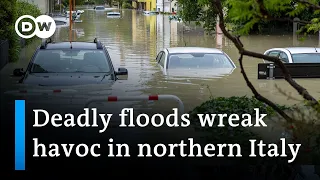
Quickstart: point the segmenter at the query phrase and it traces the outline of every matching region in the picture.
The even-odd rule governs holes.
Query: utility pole
[[[299,44],[298,40],[298,36],[297,32],[299,27],[298,26],[298,22],[301,20],[298,18],[294,18],[293,27],[293,45],[296,46]]]
[[[165,1],[164,3],[165,0],[161,0],[163,1],[163,9],[162,11],[164,14],[165,10],[164,12],[165,4],[164,6]]]
[[[165,31],[164,25],[165,27],[164,16],[164,6],[165,8],[164,4],[164,0],[162,0],[163,2],[163,12],[162,19],[163,17],[162,26],[162,37],[163,47],[161,48],[165,48],[165,43],[164,38],[165,40],[164,34],[165,36],[164,29]]]
[[[59,0],[59,9],[61,15],[62,13],[62,9],[61,0]]]

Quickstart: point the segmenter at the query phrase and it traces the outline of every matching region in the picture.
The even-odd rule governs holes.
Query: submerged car
[[[92,42],[53,42],[49,39],[42,42],[41,46],[38,47],[25,71],[21,68],[14,70],[13,75],[22,77],[19,83],[30,85],[49,86],[63,86],[76,85],[99,84],[112,84],[117,80],[119,75],[127,75],[128,71],[124,68],[119,68],[117,72],[115,70],[108,52],[101,42],[96,39]]]
[[[56,24],[56,28],[67,27],[69,27],[70,23],[68,22],[70,21],[69,18],[68,18],[61,16],[57,16],[52,18],[54,19],[54,20]]]
[[[173,47],[171,48],[166,48],[159,52],[156,58],[157,63],[159,64],[163,71],[165,75],[174,75],[200,76],[204,75],[213,76],[218,76],[222,75],[231,74],[236,67],[236,66],[229,56],[221,50],[214,48],[192,47]]]
[[[157,15],[159,13],[156,11],[143,11],[143,14],[146,15]]]
[[[105,11],[105,7],[103,6],[96,6],[95,5],[94,10],[99,11]]]
[[[120,18],[121,17],[121,13],[119,12],[108,12],[107,15],[108,18]]]
[[[312,47],[289,47],[285,48],[273,48],[268,50],[264,52],[264,55],[266,55],[280,58],[281,59],[283,63],[320,63],[320,48]],[[267,62],[269,61],[264,61]]]

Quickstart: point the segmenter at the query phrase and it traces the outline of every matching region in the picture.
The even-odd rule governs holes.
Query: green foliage
[[[190,115],[190,119],[193,119],[196,127],[200,127],[198,119],[197,114],[229,114],[227,115],[234,114],[239,114],[237,115],[246,114],[250,114],[254,116],[255,114],[254,108],[259,108],[261,113],[268,114],[268,116],[275,114],[275,111],[270,107],[259,101],[253,97],[250,98],[245,96],[241,97],[237,97],[233,96],[228,98],[222,97],[212,98],[208,101],[205,102],[199,106],[189,113]],[[216,133],[220,134],[230,133],[228,127],[224,128],[200,128],[203,130],[209,131],[212,133]],[[236,136],[240,138],[245,138],[249,137],[248,132],[244,132],[244,128],[239,127],[232,130],[236,133],[243,133],[247,137],[242,137]],[[223,137],[219,136],[216,140],[220,142],[226,140],[231,137],[227,135]],[[278,106],[284,110],[290,108],[283,106]]]
[[[85,5],[86,1],[87,0],[76,0],[75,3],[77,5]]]
[[[110,4],[112,3],[112,0],[94,0],[95,2],[95,4],[100,5],[107,3]]]
[[[243,150],[243,154],[247,153],[250,147],[248,143],[248,139],[261,139],[259,135],[252,133],[249,129],[240,126],[236,128],[227,127],[217,127],[218,121],[216,123],[213,127],[201,127],[199,121],[198,114],[239,114],[237,115],[245,114],[249,114],[254,117],[255,113],[254,108],[259,108],[260,113],[267,114],[270,119],[278,118],[279,116],[272,108],[259,101],[253,97],[249,98],[249,97],[244,96],[242,97],[231,97],[227,98],[223,97],[211,98],[210,100],[203,103],[190,112],[190,118],[197,131],[203,132],[203,137],[207,143],[236,143],[240,144]],[[297,105],[289,107],[277,105],[280,109],[288,113],[295,121],[289,124],[284,122],[283,126],[291,129],[292,131],[293,140],[297,143],[302,143],[301,154],[298,160],[308,163],[318,162],[320,158],[320,135],[319,131],[320,125],[318,121],[320,117],[320,106],[310,108],[310,104],[306,102],[305,106],[299,106]]]
[[[277,20],[297,17],[305,21],[312,21],[312,23],[304,27],[306,33],[314,33],[320,30],[319,11],[315,11],[307,5],[300,3],[295,3],[291,0],[259,0],[261,1],[253,0],[222,0],[223,6],[227,9],[226,12],[225,22],[234,24],[235,30],[237,34],[244,35],[269,27],[273,24],[273,26],[280,26],[284,27],[289,25],[283,21],[279,23]],[[209,31],[215,30],[216,19],[217,15],[216,6],[216,2],[207,0],[178,0],[180,5],[182,6],[181,15],[185,21],[199,21],[203,22],[203,26]],[[317,5],[320,1],[320,0],[308,0]]]
[[[232,128],[227,126],[227,122],[225,127],[217,127],[217,123],[212,127],[201,127],[199,121],[198,114],[237,114],[241,117],[242,114],[249,114],[253,117],[255,117],[255,113],[254,108],[259,108],[260,113],[268,114],[268,116],[274,115],[275,111],[270,107],[259,101],[253,97],[237,97],[233,96],[228,98],[224,97],[211,98],[210,100],[203,103],[190,112],[190,119],[195,127],[197,131],[201,133],[201,138],[204,139],[205,143],[211,143],[215,144],[220,143],[225,143],[238,144],[241,146],[242,152],[243,157],[248,157],[248,153],[250,152],[250,148],[249,139],[262,139],[260,136],[243,127]],[[252,158],[250,159],[245,159],[249,161],[247,162],[256,163],[262,159],[258,159]],[[235,158],[234,161],[240,163],[244,160],[241,158]],[[278,106],[284,110],[290,108],[282,106]],[[270,159],[268,162],[273,161],[277,159]],[[227,121],[227,118],[224,119]],[[267,161],[265,158],[264,161]]]
[[[9,61],[11,62],[15,62],[19,60],[21,47],[20,46],[20,37],[16,34],[15,30],[14,25],[10,25],[8,28],[8,32],[13,32],[8,34],[7,39],[8,39],[10,43],[9,44],[10,49],[9,50]]]
[[[129,2],[125,2],[122,4],[122,8],[125,9],[133,9],[132,4],[128,3]]]
[[[7,39],[9,42],[10,49],[9,50],[9,60],[12,62],[18,61],[20,53],[19,52],[21,48],[20,47],[20,37],[16,34],[15,29],[15,22],[17,18],[23,15],[31,15],[35,17],[39,16],[41,13],[37,6],[28,3],[23,1],[9,0],[1,0],[0,3],[0,38],[3,40]],[[27,40],[27,43],[31,41],[32,40]]]
[[[75,0],[75,5],[91,5],[95,4],[95,1],[93,0],[87,0],[89,1],[85,0]],[[62,5],[64,5],[66,7],[70,6],[69,5],[69,0],[62,0],[61,3],[62,1]]]
[[[61,2],[64,7],[68,7],[69,5],[69,0],[62,0]]]
[[[62,10],[64,7],[63,5],[59,6],[61,5],[57,4],[54,6],[54,10],[60,10],[60,6]]]
[[[84,5],[94,5],[95,3],[95,1],[91,0],[84,2]]]
[[[184,20],[188,22],[193,21],[197,21],[201,15],[202,8],[204,8],[204,6],[200,4],[198,4],[198,0],[178,0],[178,3],[183,6],[182,10],[181,8],[179,13],[183,18]]]
[[[18,17],[24,15],[30,15],[34,17],[37,17],[41,15],[41,11],[40,10],[36,5],[28,3],[29,2],[22,1],[18,1],[16,5],[17,6],[16,10],[17,8],[17,15]]]
[[[37,17],[41,15],[41,11],[40,10],[36,5],[28,3],[29,2],[19,1],[18,1],[16,5],[17,9],[17,17],[19,17],[25,15],[30,15],[34,17]],[[26,44],[28,44],[32,42],[35,38],[38,38],[36,37],[30,39],[26,39]],[[20,29],[21,31],[21,27],[19,27]],[[30,22],[32,22],[31,20]]]
[[[16,61],[19,59],[19,40],[14,28],[15,20],[17,19],[16,6],[16,0],[1,0],[0,3],[0,38],[3,40],[7,39],[9,41],[9,45],[10,49],[9,52],[9,59],[11,62]]]
[[[269,115],[274,115],[275,111],[270,107],[253,97],[248,98],[250,97],[245,96],[239,97],[234,96],[229,98],[223,97],[218,97],[216,98],[212,97],[209,101],[207,101],[194,109],[193,112],[210,113],[215,113],[236,114],[245,114],[243,113],[251,114],[255,114],[254,108],[260,108],[260,113],[265,113]],[[289,107],[283,106],[279,106],[282,110],[289,109]]]

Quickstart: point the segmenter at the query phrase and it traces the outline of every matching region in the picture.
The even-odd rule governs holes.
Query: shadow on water
[[[126,67],[130,73],[127,81],[118,80],[112,87],[110,91],[112,95],[116,95],[120,91],[127,96],[132,96],[152,94],[172,94],[180,97],[189,110],[206,100],[211,96],[236,96],[251,95],[251,91],[246,85],[240,72],[240,68],[234,69],[229,75],[223,76],[215,76],[215,74],[206,75],[196,78],[192,76],[173,78],[164,75],[156,63],[155,58],[158,52],[163,48],[179,46],[195,46],[220,48],[228,54],[239,68],[239,64],[237,60],[239,56],[238,51],[231,42],[221,35],[217,36],[210,36],[205,34],[202,30],[186,27],[181,23],[174,21],[170,22],[168,16],[159,15],[151,16],[145,16],[142,12],[127,10],[120,11],[122,18],[107,18],[106,12],[97,12],[90,10],[85,10],[81,17],[82,23],[76,23],[73,28],[73,39],[77,41],[92,41],[96,36],[107,47],[115,67]],[[265,96],[277,102],[289,104],[297,103],[300,101],[289,100],[275,89],[275,84],[285,91],[290,92],[294,95],[298,94],[283,80],[270,81],[264,80],[257,80],[257,65],[262,61],[252,58],[246,57],[244,61],[245,68],[250,79],[260,92]],[[243,43],[248,50],[263,52],[270,48],[292,46],[319,46],[318,38],[311,37],[302,42],[296,42],[290,35],[276,36],[266,36],[256,35],[241,38]],[[318,79],[299,79],[298,82],[309,90],[311,94],[316,97],[320,97],[320,84]],[[54,39],[56,41],[69,41],[69,36],[68,28],[61,28],[57,30]],[[104,91],[104,87],[100,86],[91,85],[83,87],[72,87],[82,91],[95,92],[100,91]],[[25,61],[29,60],[35,48],[29,48],[26,53],[25,57],[28,56]]]

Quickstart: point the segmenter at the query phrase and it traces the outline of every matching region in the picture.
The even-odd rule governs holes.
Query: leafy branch
[[[315,3],[316,1],[313,3],[308,0],[294,0],[297,2],[302,4],[307,5],[317,10],[320,10],[320,6]]]
[[[255,99],[267,105],[275,111],[286,120],[283,125],[288,129],[292,130],[292,141],[301,143],[305,147],[305,151],[309,154],[300,158],[304,160],[306,158],[319,159],[320,135],[318,131],[320,125],[318,121],[320,113],[319,102],[302,86],[293,80],[288,70],[279,58],[265,55],[257,52],[251,51],[246,49],[240,39],[239,35],[248,34],[257,27],[255,26],[269,21],[292,22],[296,22],[305,24],[304,29],[307,29],[307,32],[318,32],[320,29],[319,6],[320,0],[178,0],[183,7],[180,13],[184,21],[195,21],[202,22],[203,27],[210,31],[215,31],[218,24],[223,33],[235,46],[240,53],[239,62],[242,75],[247,85],[254,95]],[[243,60],[244,56],[267,60],[272,62],[278,66],[281,70],[285,80],[289,84],[304,98],[308,105],[312,107],[311,109],[305,109],[298,107],[290,110],[291,114],[280,107],[275,103],[260,94],[250,81],[244,69]],[[237,30],[231,33],[226,27],[231,23],[237,26]],[[300,172],[299,169],[291,168],[297,172],[290,173],[294,175]],[[293,17],[304,19],[297,21]],[[306,12],[309,15],[305,16]],[[226,7],[228,10],[224,11]],[[307,114],[310,118],[306,117]],[[276,172],[274,175],[277,176]]]
[[[224,19],[223,7],[221,1],[222,0],[214,0],[213,4],[218,12],[219,21],[219,25],[222,31],[226,37],[232,41],[239,51],[240,55],[239,61],[241,67],[241,71],[246,82],[248,86],[251,90],[257,99],[262,101],[269,105],[270,106],[276,111],[284,118],[288,121],[291,122],[293,121],[287,114],[277,107],[277,105],[261,95],[254,87],[248,78],[243,67],[243,63],[242,62],[243,56],[255,57],[256,58],[262,59],[273,62],[274,63],[280,67],[284,75],[285,80],[306,100],[310,102],[312,106],[320,105],[319,104],[319,102],[312,96],[309,93],[306,89],[297,83],[292,79],[290,74],[288,70],[279,58],[275,57],[273,57],[251,51],[246,50],[243,45],[241,41],[239,36],[234,36],[226,30]],[[264,3],[260,0],[257,0],[257,2]],[[263,4],[258,4],[261,5],[259,6],[264,8]]]

